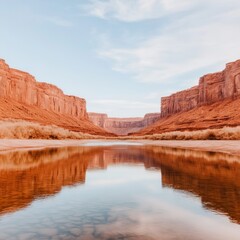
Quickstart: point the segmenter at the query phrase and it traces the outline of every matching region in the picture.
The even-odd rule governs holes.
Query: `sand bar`
[[[126,141],[116,140],[34,140],[4,139],[0,139],[0,151],[4,151],[26,149],[36,149],[54,147],[79,146],[87,145],[88,146],[116,145],[120,144],[123,145],[133,144],[148,145],[155,145],[174,148],[179,148],[196,150],[207,151],[220,152],[238,155],[240,155],[240,141],[210,141],[206,140],[200,141],[176,141],[172,140],[168,141],[138,140],[130,140]]]

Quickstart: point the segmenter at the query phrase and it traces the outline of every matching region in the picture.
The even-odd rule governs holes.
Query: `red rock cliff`
[[[65,115],[82,119],[87,119],[88,117],[86,110],[86,102],[84,99],[73,96],[69,96],[64,94],[60,89],[53,85],[45,83],[37,82],[34,77],[27,73],[15,69],[9,68],[5,61],[0,59],[0,97],[9,98],[18,102],[39,107],[39,108]]]
[[[95,125],[100,127],[103,128],[104,128],[106,119],[108,118],[108,115],[107,114],[93,113],[88,113],[90,119]]]
[[[86,101],[83,99],[78,97],[65,95],[60,89],[53,85],[45,83],[37,82],[33,76],[25,72],[10,68],[5,62],[6,61],[0,59],[0,119],[13,119],[22,120],[39,123],[43,125],[54,125],[73,131],[97,135],[112,136],[113,134],[108,133],[103,129],[94,125],[89,119],[86,109]]]
[[[176,113],[181,112],[187,111],[202,105],[209,104],[220,101],[225,99],[234,98],[240,95],[240,60],[227,64],[225,69],[221,72],[206,75],[200,78],[199,85],[187,90],[181,91],[171,95],[171,96],[161,98],[161,116],[163,117],[171,115]]]
[[[95,125],[105,129],[106,131],[117,134],[118,135],[126,135],[130,133],[136,132],[154,123],[161,118],[159,113],[153,113],[147,114],[142,118],[109,118],[107,114],[95,113],[89,113],[89,117],[90,119]]]

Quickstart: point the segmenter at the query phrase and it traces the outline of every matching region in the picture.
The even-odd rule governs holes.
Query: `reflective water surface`
[[[0,154],[0,239],[22,239],[79,239],[83,240],[100,239],[147,239],[151,240],[168,239],[240,239],[240,157],[210,152],[200,152],[159,147],[155,146],[91,146],[28,151],[9,152]]]

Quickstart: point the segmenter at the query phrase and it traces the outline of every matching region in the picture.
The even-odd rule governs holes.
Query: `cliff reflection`
[[[226,154],[209,152],[202,152],[187,150],[164,148],[156,149],[151,153],[149,153],[160,165],[162,176],[162,181],[163,187],[170,187],[177,190],[181,190],[189,192],[200,197],[201,200],[204,207],[229,216],[229,217],[233,222],[240,223],[240,157]]]
[[[104,169],[113,164],[144,164],[146,169],[157,169],[161,170],[163,187],[167,187],[192,193],[199,196],[204,206],[205,207],[229,216],[232,221],[240,223],[240,157],[224,154],[165,148],[153,146],[116,146],[114,147],[81,147],[27,151],[11,152],[0,155],[0,214],[10,213],[25,207],[32,203],[35,199],[53,195],[59,192],[62,187],[77,184],[84,183],[86,179],[86,171],[93,169]]]

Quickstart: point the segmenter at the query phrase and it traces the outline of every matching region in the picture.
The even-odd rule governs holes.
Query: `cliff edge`
[[[233,99],[240,96],[240,60],[227,64],[225,69],[223,71],[206,75],[200,78],[198,85],[186,90],[181,91],[171,95],[171,96],[161,98],[161,116],[164,117],[172,115],[176,113],[181,112],[188,111],[194,108],[204,105],[210,104],[221,101],[227,99]]]

